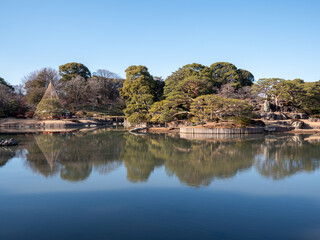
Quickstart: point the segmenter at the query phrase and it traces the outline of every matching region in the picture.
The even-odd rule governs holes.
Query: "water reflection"
[[[1,167],[5,166],[8,161],[16,155],[15,152],[16,154],[17,147],[13,146],[15,147],[0,147],[0,167]]]
[[[152,173],[157,167],[164,166],[168,176],[176,176],[182,183],[192,186],[208,185],[215,179],[231,178],[240,172],[254,167],[257,172],[264,176],[277,180],[287,177],[302,171],[310,172],[319,168],[320,159],[319,136],[294,135],[264,136],[252,136],[245,138],[228,138],[199,140],[182,138],[178,135],[171,136],[162,134],[157,134],[138,136],[127,133],[101,130],[89,133],[67,134],[39,134],[23,138],[23,144],[19,146],[21,152],[25,151],[28,153],[19,155],[17,149],[13,148],[8,149],[0,148],[0,167],[4,166],[8,160],[15,156],[23,158],[27,167],[36,173],[46,177],[60,175],[61,179],[72,181],[82,181],[86,179],[94,172],[101,174],[107,174],[124,164],[127,172],[127,179],[132,182],[142,182],[147,181]]]
[[[273,138],[266,138],[261,148],[261,154],[257,157],[255,162],[255,166],[259,173],[265,176],[270,177],[274,179],[282,179],[286,177],[290,176],[298,172],[304,171],[309,172],[313,171],[319,168],[320,158],[320,153],[319,142],[315,141],[309,141],[308,137],[306,137],[299,135],[301,136],[292,136]]]
[[[124,140],[120,133],[105,134],[102,132],[95,132],[97,133],[77,134],[48,134],[34,135],[35,140],[25,146],[27,150],[26,158],[27,164],[34,172],[39,173],[47,177],[60,173],[60,178],[71,181],[79,181],[87,179],[90,175],[93,169],[100,174],[106,174],[121,165],[119,158],[120,149],[123,148]]]

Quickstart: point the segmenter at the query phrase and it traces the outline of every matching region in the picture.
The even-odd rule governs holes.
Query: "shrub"
[[[33,111],[28,111],[30,112],[26,112],[24,116],[26,117],[24,118],[33,118],[35,112]]]
[[[232,117],[250,117],[252,113],[253,107],[248,103],[246,101],[221,97],[216,95],[202,95],[204,96],[197,97],[191,105],[191,112],[194,117],[194,121],[212,121],[218,119]]]
[[[82,118],[82,117],[86,117],[87,113],[84,111],[79,111],[75,113],[76,116]]]
[[[236,116],[238,117],[234,117],[233,119],[235,123],[240,125],[243,126],[250,126],[251,124],[251,119],[247,117],[243,116]]]

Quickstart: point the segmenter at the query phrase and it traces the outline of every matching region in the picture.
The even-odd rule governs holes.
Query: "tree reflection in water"
[[[256,155],[255,166],[259,173],[266,177],[270,177],[274,179],[282,179],[289,176],[293,175],[298,172],[305,171],[310,172],[315,170],[319,168],[320,160],[320,145],[319,141],[308,141],[308,137],[300,135],[293,135],[291,136],[287,136],[275,138],[271,138],[267,137],[264,142],[264,144],[260,146],[261,150],[261,154],[257,156]]]
[[[70,181],[81,181],[87,179],[93,171],[103,174],[107,174],[117,168],[123,163],[126,168],[128,180],[132,182],[147,181],[156,167],[164,166],[168,176],[176,175],[181,182],[190,186],[208,185],[215,179],[221,179],[233,177],[240,171],[254,167],[261,175],[275,179],[282,179],[301,171],[313,171],[319,168],[320,156],[319,140],[309,140],[311,136],[301,135],[263,136],[233,139],[223,139],[191,140],[180,138],[179,135],[173,136],[162,134],[154,134],[138,136],[127,133],[101,130],[89,133],[53,135],[43,134],[35,135],[33,140],[28,140],[25,145],[18,147],[27,149],[26,160],[26,165],[36,173],[47,177],[59,174],[61,178]],[[1,154],[0,161],[0,168],[15,154],[11,151],[9,155]]]
[[[5,166],[8,161],[16,155],[17,147],[15,146],[11,147],[0,147],[0,167],[1,167]]]
[[[28,154],[26,154],[27,164],[34,172],[37,172],[45,176],[56,175],[59,171],[61,178],[69,181],[79,181],[84,180],[89,177],[93,169],[94,169],[101,174],[105,174],[121,165],[121,162],[118,157],[124,142],[121,133],[114,132],[106,134],[99,132],[80,134],[47,134],[35,135],[36,140],[26,146]]]

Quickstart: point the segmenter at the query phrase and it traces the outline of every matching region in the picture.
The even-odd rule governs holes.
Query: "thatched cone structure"
[[[55,116],[61,116],[64,112],[64,110],[61,104],[58,96],[54,87],[51,81],[44,95],[41,100],[37,106],[34,116],[34,117],[43,118],[51,118]]]

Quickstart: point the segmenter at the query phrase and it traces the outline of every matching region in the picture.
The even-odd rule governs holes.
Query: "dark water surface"
[[[0,240],[23,239],[94,239],[283,239],[320,239],[320,136],[300,135],[251,136],[203,140],[204,136],[187,136],[156,134],[137,136],[130,133],[102,130],[64,134],[42,134],[14,135],[21,143],[18,147],[0,148]]]

